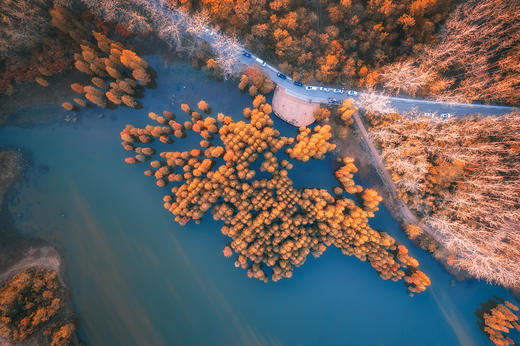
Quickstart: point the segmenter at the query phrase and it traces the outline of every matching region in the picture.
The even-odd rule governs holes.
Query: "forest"
[[[489,1],[472,0],[463,2],[450,14],[443,27],[443,33],[435,43],[424,47],[418,54],[385,67],[381,75],[381,84],[390,92],[404,92],[411,95],[431,95],[441,100],[473,102],[477,101],[492,102],[515,105],[520,105],[520,16],[519,3],[515,1]]]
[[[209,16],[209,20],[231,35],[236,35],[255,53],[278,65],[280,70],[295,79],[308,83],[316,81],[326,83],[335,82],[353,86],[372,87],[377,83],[380,68],[401,56],[406,56],[418,50],[424,44],[434,40],[436,30],[441,22],[446,18],[454,2],[450,0],[424,1],[383,1],[379,0],[365,1],[354,0],[330,1],[299,1],[283,0],[265,1],[205,0],[197,1],[169,0],[173,5],[191,11],[199,11]]]
[[[22,342],[34,344],[59,345],[69,345],[75,342],[75,325],[64,318],[64,293],[56,272],[45,269],[28,269],[15,275],[0,286],[0,336],[16,343]],[[38,336],[33,337],[36,332]]]
[[[517,262],[520,257],[520,148],[520,114],[514,113],[499,117],[470,117],[446,120],[434,120],[424,117],[411,118],[396,114],[385,114],[367,113],[366,117],[372,138],[379,147],[386,165],[399,189],[400,196],[427,226],[439,233],[441,245],[449,251],[448,263],[468,272],[475,277],[508,287],[518,287],[520,283],[520,267]]]
[[[225,76],[236,75],[236,63],[241,44],[279,68],[282,72],[306,84],[315,83],[331,84],[370,90],[375,89],[391,93],[468,102],[492,102],[516,105],[520,104],[520,34],[520,12],[515,1],[472,0],[460,3],[450,0],[256,0],[163,0],[153,4],[143,0],[120,1],[112,0],[100,3],[90,0],[43,0],[38,2],[9,0],[1,3],[2,41],[0,47],[0,83],[0,91],[12,92],[11,80],[20,81],[35,80],[38,73],[50,75],[72,68],[69,40],[51,30],[48,10],[55,5],[72,8],[96,15],[91,21],[98,26],[110,27],[121,36],[154,34],[176,51],[181,51],[196,60],[204,60],[204,64]],[[227,34],[209,46],[196,37],[209,25]],[[25,64],[34,65],[39,61],[42,66],[24,70]],[[49,47],[57,47],[57,52],[49,52]],[[14,58],[12,53],[23,52]],[[51,60],[49,54],[57,55]]]
[[[284,73],[305,83],[332,83],[364,89],[380,89],[393,93],[402,93],[413,96],[429,96],[445,100],[495,102],[519,105],[520,101],[520,71],[518,67],[520,59],[520,13],[517,2],[511,1],[474,0],[458,4],[451,0],[339,0],[300,1],[296,0],[252,1],[180,0],[168,0],[175,7],[202,14],[230,35],[236,35],[251,50],[275,64]]]

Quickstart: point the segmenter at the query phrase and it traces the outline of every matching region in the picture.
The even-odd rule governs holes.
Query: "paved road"
[[[470,104],[431,101],[412,98],[388,97],[389,105],[400,113],[404,113],[412,111],[428,116],[448,118],[454,116],[462,116],[470,114],[495,115],[499,115],[509,113],[518,108],[501,106]],[[239,61],[247,65],[256,65],[269,75],[272,80],[277,84],[285,88],[289,94],[312,102],[323,103],[331,103],[330,98],[336,99],[340,104],[342,100],[350,98],[357,100],[362,96],[375,96],[353,90],[344,90],[344,93],[340,93],[334,92],[332,87],[320,87],[316,86],[317,90],[308,90],[307,86],[297,86],[287,75],[286,79],[282,79],[276,74],[281,73],[269,64],[263,65],[257,62],[256,57],[253,55],[249,58],[241,54]],[[342,90],[340,87],[335,90]]]
[[[179,23],[187,30],[190,26],[199,28],[191,32],[217,50],[227,53],[230,61],[238,57],[238,62],[248,66],[256,65],[264,72],[277,84],[286,89],[287,93],[304,100],[319,103],[329,103],[334,102],[341,103],[343,99],[351,98],[356,101],[365,96],[376,96],[373,94],[369,94],[352,90],[343,90],[342,94],[332,90],[342,90],[341,88],[316,86],[314,90],[308,90],[313,86],[297,86],[288,75],[284,80],[277,75],[281,72],[265,62],[260,58],[251,53],[243,54],[247,51],[242,48],[225,40],[225,36],[202,23],[197,23],[195,19],[183,12],[169,10],[162,13],[170,18],[170,20]],[[494,115],[501,115],[520,109],[511,107],[487,105],[440,102],[424,100],[413,98],[388,97],[389,105],[399,113],[405,113],[411,111],[427,116],[446,118],[471,114]],[[160,0],[148,3],[153,7],[160,8]]]
[[[444,102],[431,101],[412,98],[388,97],[387,99],[390,106],[400,113],[405,113],[411,111],[427,116],[444,118],[459,117],[472,114],[491,115],[499,115],[506,114],[519,109],[514,107]],[[287,93],[304,100],[319,103],[329,103],[333,101],[339,103],[343,100],[349,98],[356,100],[364,97],[376,96],[352,90],[341,90],[344,92],[338,92],[338,88],[323,87],[301,86],[295,85],[289,76],[280,79],[280,71],[265,62],[251,53],[241,50],[245,54],[241,54],[238,59],[240,63],[249,66],[255,65],[268,75],[278,85],[286,89]],[[397,204],[403,221],[420,226],[423,230],[440,243],[441,238],[435,230],[420,222],[415,214],[411,211],[403,200],[398,197],[397,188],[384,164],[382,159],[367,131],[359,114],[355,112],[354,119],[357,127],[370,152],[377,171],[386,187]],[[219,34],[207,29],[200,37],[211,45],[215,42],[215,36]]]
[[[454,116],[462,116],[470,114],[495,115],[502,115],[519,109],[520,108],[514,107],[446,102],[431,101],[414,98],[388,97],[389,105],[397,111],[401,113],[413,111],[426,116],[448,118]],[[268,75],[275,83],[284,88],[290,94],[301,99],[319,103],[330,103],[336,100],[339,104],[343,100],[350,98],[357,100],[361,97],[375,95],[351,90],[344,90],[340,88],[314,86],[315,90],[309,90],[310,86],[297,86],[288,75],[284,80],[277,75],[281,72],[274,67],[268,64],[258,57],[251,53],[247,53],[251,56],[241,54],[238,59],[240,63],[249,66],[255,65]],[[210,45],[216,42],[215,37],[221,34],[208,30],[199,37],[207,41]],[[333,92],[334,88],[337,91],[341,90],[344,92]]]

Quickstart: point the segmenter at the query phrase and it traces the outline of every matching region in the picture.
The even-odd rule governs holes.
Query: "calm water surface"
[[[119,133],[127,122],[140,127],[150,122],[146,115],[150,111],[172,110],[183,121],[186,116],[180,110],[180,103],[194,104],[201,99],[207,100],[213,110],[241,119],[242,108],[250,105],[250,97],[240,93],[233,83],[208,80],[205,73],[178,62],[167,66],[158,58],[150,58],[158,73],[158,88],[146,92],[142,110],[121,108],[112,111],[97,109],[82,110],[78,124],[63,123],[30,128],[0,127],[0,145],[22,148],[31,152],[33,165],[9,206],[18,227],[25,234],[43,238],[56,245],[64,258],[65,274],[71,293],[74,306],[81,320],[80,336],[89,345],[267,345],[491,345],[478,328],[474,314],[480,303],[495,296],[512,299],[505,290],[476,281],[450,284],[452,277],[429,255],[411,245],[384,206],[371,222],[372,227],[386,231],[408,246],[432,281],[432,286],[424,293],[410,298],[402,282],[382,281],[368,264],[341,254],[336,248],[329,248],[318,260],[310,256],[304,266],[295,270],[293,278],[268,284],[247,278],[245,270],[234,268],[233,259],[224,258],[221,251],[229,240],[219,232],[221,224],[208,217],[199,225],[179,226],[162,206],[162,197],[167,191],[155,186],[153,179],[143,175],[144,166],[130,166],[124,163],[125,152],[120,145]],[[331,187],[336,185],[332,175],[333,158],[296,165],[291,173],[297,187]],[[174,144],[175,151],[190,148],[200,139],[193,135]],[[276,119],[275,127],[285,135],[294,135],[296,130]],[[58,105],[42,112],[67,113]],[[43,111],[32,108],[22,110],[29,115]]]

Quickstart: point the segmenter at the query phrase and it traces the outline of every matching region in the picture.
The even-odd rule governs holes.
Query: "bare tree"
[[[440,35],[439,43],[425,48],[419,56],[391,65],[384,69],[381,77],[384,86],[393,92],[420,93],[444,100],[473,101],[480,100],[520,104],[520,7],[518,1],[472,0],[460,3],[450,15]]]
[[[197,12],[191,16],[183,10],[173,8],[163,0],[150,1],[142,0],[108,0],[101,3],[91,0],[83,0],[92,11],[109,20],[125,23],[131,29],[139,33],[153,31],[172,48],[179,49],[191,56],[199,56],[203,48],[203,36],[210,28],[208,14],[202,11]],[[210,49],[215,56],[215,60],[220,67],[225,78],[238,73],[238,58],[241,48],[236,37],[231,37],[214,31],[210,43]],[[184,31],[186,40],[182,40]]]
[[[404,60],[388,66],[384,69],[380,76],[382,82],[388,91],[398,94],[402,92],[414,96],[420,91],[424,89],[427,85],[433,81],[436,74],[429,66],[422,66],[424,65],[417,66],[413,60]]]
[[[438,232],[441,244],[453,255],[452,264],[479,278],[509,287],[518,287],[520,283],[520,267],[517,262],[520,257],[520,161],[520,112],[500,117],[473,118],[438,120],[422,117],[411,118],[395,115],[368,114],[371,136],[380,147],[387,168],[394,174],[395,182],[412,210],[422,217],[425,224]]]
[[[187,25],[187,31],[196,36],[199,37],[205,32],[205,30],[209,28],[209,17],[206,12],[200,11],[189,17],[186,19]]]
[[[384,95],[376,93],[374,90],[370,89],[366,93],[362,93],[359,97],[356,103],[357,107],[371,113],[392,113],[397,111],[390,105],[390,101],[388,97]]]
[[[217,57],[216,61],[221,68],[225,77],[229,77],[238,73],[238,59],[241,49],[241,48],[236,37],[230,37],[223,35],[217,35],[215,42],[210,46]]]

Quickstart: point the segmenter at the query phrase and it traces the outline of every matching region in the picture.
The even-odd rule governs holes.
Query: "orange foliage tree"
[[[255,52],[284,66],[283,72],[290,75],[294,73],[305,82],[316,80],[324,82],[340,81],[370,87],[374,86],[379,80],[378,70],[383,66],[394,61],[398,57],[410,55],[421,48],[422,44],[434,41],[436,30],[446,17],[454,2],[453,0],[388,0],[357,0],[341,1],[325,0],[303,4],[297,1],[281,0],[251,2],[247,1],[185,0],[169,0],[172,6],[193,11],[199,10],[208,14],[211,21],[217,24],[229,34],[239,34]]]
[[[267,281],[269,274],[273,281],[292,277],[294,268],[302,265],[309,254],[319,257],[331,244],[337,246],[344,254],[353,255],[371,265],[383,279],[406,280],[410,291],[419,292],[429,286],[429,278],[417,269],[418,262],[410,256],[404,246],[400,246],[386,233],[374,230],[368,224],[368,218],[373,217],[381,198],[373,191],[354,184],[352,173],[357,170],[351,158],[344,158],[344,166],[335,173],[347,193],[354,193],[365,202],[361,205],[343,195],[343,189],[336,189],[336,197],[324,189],[314,188],[296,189],[288,173],[294,166],[289,160],[279,160],[275,153],[283,151],[292,159],[303,161],[322,158],[336,147],[329,141],[331,137],[331,125],[317,126],[313,129],[302,127],[295,138],[282,136],[273,128],[272,109],[263,95],[255,95],[251,106],[242,110],[246,121],[236,121],[220,112],[216,117],[205,116],[193,110],[186,103],[180,106],[192,119],[182,125],[153,113],[147,115],[160,126],[148,125],[141,129],[128,124],[121,132],[122,145],[127,151],[136,153],[124,159],[127,163],[136,164],[150,160],[151,169],[145,169],[145,175],[155,179],[155,186],[169,188],[163,199],[164,208],[171,212],[177,222],[183,225],[191,221],[199,223],[205,213],[211,209],[215,219],[225,221],[221,232],[231,239],[222,252],[225,257],[236,255],[235,266],[245,268],[249,277]],[[165,138],[180,130],[197,132],[202,138],[200,148],[182,152],[166,151],[159,153],[159,158],[152,160],[153,150],[146,145],[156,138]],[[267,173],[267,178],[254,179],[258,171]],[[253,169],[253,163],[260,158],[260,169]]]
[[[494,298],[496,299],[481,304],[481,309],[477,310],[478,322],[480,328],[489,338],[495,345],[500,346],[517,345],[519,340],[517,338],[516,342],[512,339],[512,335],[509,335],[512,330],[520,331],[520,327],[518,314],[519,308],[509,301],[504,301],[499,298]]]
[[[56,272],[45,269],[29,269],[15,275],[0,287],[0,336],[16,342],[22,342],[37,331],[44,329],[49,330],[42,335],[52,334],[55,323],[51,323],[61,314],[64,303],[62,299],[63,291],[60,285]],[[67,331],[58,332],[59,339],[67,341],[72,337],[75,327],[71,324],[67,327]]]

